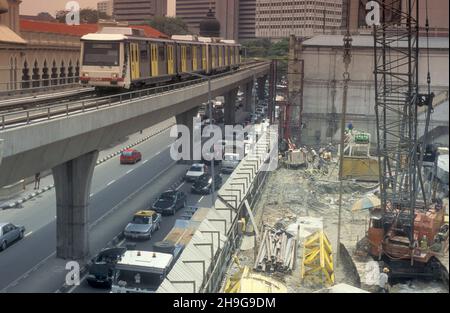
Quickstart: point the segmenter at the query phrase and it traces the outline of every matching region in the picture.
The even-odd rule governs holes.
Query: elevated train
[[[167,82],[179,81],[196,73],[209,75],[238,68],[241,62],[241,46],[230,40],[222,40],[215,38],[198,37],[189,35],[183,36],[172,36],[172,39],[160,39],[146,37],[143,30],[123,27],[104,27],[100,32],[84,35],[81,39],[81,58],[80,83],[84,86],[96,87],[100,89],[122,88],[131,89],[149,85],[159,85]]]

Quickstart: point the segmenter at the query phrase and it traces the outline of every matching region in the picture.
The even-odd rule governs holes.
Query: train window
[[[104,66],[119,66],[119,53],[120,55],[119,43],[98,42],[84,42],[84,48],[83,65]]]
[[[186,49],[186,57],[187,59],[191,59],[191,46],[187,46]]]
[[[163,45],[159,45],[158,47],[159,59],[161,61],[165,61],[165,50]]]
[[[148,60],[148,53],[147,46],[145,45],[140,45],[140,57],[142,61],[144,61]]]

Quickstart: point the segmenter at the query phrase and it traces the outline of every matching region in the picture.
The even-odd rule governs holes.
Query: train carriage
[[[240,61],[240,46],[233,41],[191,36],[174,36],[170,39],[147,38],[141,29],[118,27],[105,27],[98,33],[86,35],[82,37],[80,81],[82,85],[103,88],[119,88],[132,89],[147,85],[157,85],[190,77],[193,73],[212,74],[222,72],[239,67]]]

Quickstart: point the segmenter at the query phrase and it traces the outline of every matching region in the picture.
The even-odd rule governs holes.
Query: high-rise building
[[[180,18],[187,24],[189,31],[195,34],[199,34],[199,27],[200,23],[206,16],[210,8],[214,12],[216,12],[216,2],[213,0],[176,0],[176,16]]]
[[[239,0],[239,11],[238,32],[238,36],[239,40],[255,39],[255,24],[256,4],[256,0]]]
[[[221,27],[221,37],[228,39],[238,40],[255,38],[255,16],[256,0],[176,0],[176,16],[184,20],[187,24],[190,31],[196,34],[199,32],[199,23],[205,18],[210,8],[214,12],[217,19],[220,23]]]
[[[312,1],[302,0],[298,1],[286,0],[256,0],[256,19],[255,26],[256,37],[279,38],[285,38],[292,34],[301,37],[309,37],[318,34],[327,34],[334,33],[340,30],[342,22],[342,0],[332,0]]]
[[[147,22],[156,16],[166,16],[167,12],[167,0],[113,0],[113,15],[116,21],[124,22],[128,22],[132,24],[142,24]]]
[[[109,16],[112,16],[113,14],[113,0],[109,0],[105,1],[101,1],[97,3],[97,10],[100,12],[104,13]]]

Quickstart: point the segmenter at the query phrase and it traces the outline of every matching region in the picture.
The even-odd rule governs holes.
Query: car
[[[91,261],[88,265],[88,274],[86,278],[87,281],[90,286],[95,288],[99,287],[104,288],[110,288],[112,283],[114,267],[124,254],[127,249],[124,247],[115,247],[113,248],[108,248],[103,250],[94,258]]]
[[[194,163],[186,173],[185,178],[186,181],[189,182],[193,182],[199,177],[204,174],[208,172],[208,168],[207,165],[200,163]]]
[[[120,164],[135,164],[138,162],[142,160],[142,154],[138,151],[134,149],[127,149],[123,151],[122,152],[120,156]]]
[[[125,228],[123,233],[125,238],[130,239],[151,239],[153,233],[160,228],[161,218],[161,214],[158,213],[152,210],[143,210],[135,213],[131,222],[127,224]]]
[[[196,179],[191,188],[191,193],[196,194],[211,194],[212,192],[212,176],[209,174],[205,174]],[[214,184],[215,182],[215,190],[217,190],[221,187],[222,183],[222,178],[220,174],[216,174],[215,177]]]
[[[183,212],[179,219],[184,220],[190,220],[199,208],[200,207],[192,206],[188,206]]]
[[[8,246],[14,242],[23,238],[24,238],[25,227],[20,225],[15,225],[11,223],[0,223],[0,251],[1,251],[5,250]]]
[[[224,156],[224,160],[223,158],[221,172],[226,174],[230,174],[233,172],[240,162],[240,155],[237,153],[225,153]]]
[[[176,211],[185,207],[186,207],[186,195],[183,191],[169,190],[162,193],[156,201],[152,204],[152,209],[161,214],[166,214],[175,215]]]

